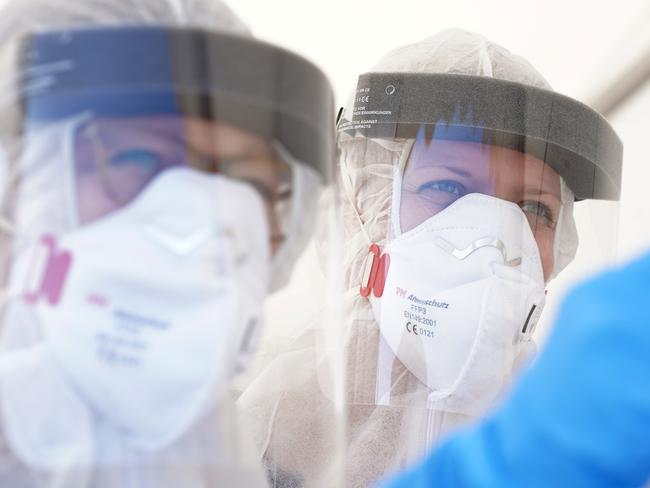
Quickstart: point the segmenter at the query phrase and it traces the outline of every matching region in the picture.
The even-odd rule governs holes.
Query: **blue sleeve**
[[[640,487],[650,479],[650,254],[627,266],[600,276],[576,288],[565,300],[548,343],[539,358],[518,384],[503,406],[488,420],[451,438],[419,466],[388,484],[390,488],[503,486],[550,487]]]

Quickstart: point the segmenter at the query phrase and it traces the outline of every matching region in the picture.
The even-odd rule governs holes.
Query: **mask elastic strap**
[[[400,217],[401,203],[402,185],[405,168],[411,153],[412,148],[415,142],[415,139],[409,139],[406,143],[403,149],[396,167],[394,167],[391,212],[391,219],[394,237],[396,237],[402,234]]]
[[[0,234],[5,234],[11,236],[15,235],[15,227],[5,215],[0,215]]]
[[[64,192],[67,220],[72,229],[80,227],[79,208],[79,203],[77,198],[76,181],[75,137],[77,130],[93,118],[93,112],[85,112],[70,121],[65,129],[63,136],[63,162],[64,180],[67,187]]]
[[[359,224],[360,229],[366,240],[368,245],[372,245],[373,243],[365,228],[363,221],[357,208],[354,200],[353,189],[353,185],[349,171],[341,171],[342,177],[342,184],[344,191],[346,197],[353,210],[355,217]]]
[[[561,193],[560,191],[561,203],[555,228],[555,233],[553,245],[554,264],[550,279],[554,278],[575,258],[578,242],[578,237],[575,222],[573,215],[574,199],[574,195],[562,177],[560,177]]]
[[[289,210],[286,222],[286,229],[285,238],[278,250],[274,259],[283,254],[285,249],[289,247],[288,241],[295,232],[298,225],[298,216],[299,210],[297,202],[303,190],[303,181],[300,172],[299,164],[291,155],[287,149],[277,140],[273,140],[271,143],[274,151],[281,161],[288,165],[291,173],[291,184]]]
[[[301,217],[303,212],[310,209],[303,208],[312,197],[311,193],[320,194],[323,184],[320,175],[294,158],[292,154],[278,140],[273,140],[271,144],[278,158],[290,167],[291,177],[291,189],[289,207],[284,230],[284,239],[271,261],[276,271],[271,279],[270,290],[274,291],[284,285],[287,280],[294,263],[291,258],[297,259],[297,256],[292,256],[292,250],[300,246],[301,238],[307,238],[300,233],[306,232]]]
[[[22,165],[15,162],[20,160],[22,156],[21,151],[22,147],[17,144],[10,144],[8,148],[0,151],[0,162],[3,166],[3,182],[1,190],[2,196],[0,200],[0,253],[4,256],[0,260],[0,302],[4,303],[14,297],[9,283],[13,242],[17,233],[15,222],[12,221],[14,209],[13,204],[17,199],[17,190],[22,169]],[[0,311],[0,318],[4,317],[4,312]]]
[[[16,231],[15,227],[8,218],[4,215],[0,215],[0,239],[5,239],[8,241],[15,235]],[[13,298],[18,295],[18,293],[12,292],[11,288],[5,283],[3,284],[6,286],[0,287],[0,303],[5,303]],[[4,259],[7,259],[7,256],[5,255]]]

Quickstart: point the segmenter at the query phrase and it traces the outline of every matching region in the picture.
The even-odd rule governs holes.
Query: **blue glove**
[[[650,479],[650,254],[627,266],[602,275],[578,287],[565,300],[550,338],[542,354],[516,387],[502,408],[483,423],[448,440],[422,464],[389,484],[389,488],[538,486],[549,487],[639,487]]]

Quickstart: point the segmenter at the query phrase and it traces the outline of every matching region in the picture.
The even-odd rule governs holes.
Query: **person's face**
[[[94,120],[79,131],[75,140],[75,161],[78,210],[81,224],[91,222],[116,210],[129,202],[156,176],[169,167],[183,165],[211,173],[220,173],[250,184],[258,191],[265,204],[270,231],[272,252],[276,250],[284,238],[276,210],[277,202],[282,199],[289,176],[289,169],[285,163],[278,160],[269,142],[255,135],[227,124],[169,116],[113,118]]]
[[[417,141],[414,145],[404,170],[400,210],[401,230],[407,232],[448,206],[456,200],[469,193],[482,193],[518,204],[526,215],[537,243],[541,257],[545,281],[549,279],[554,263],[553,248],[556,224],[561,204],[559,175],[540,159],[517,151],[481,143],[437,140],[433,141]]]

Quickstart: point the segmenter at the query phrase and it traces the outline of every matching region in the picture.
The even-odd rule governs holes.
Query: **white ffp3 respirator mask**
[[[181,167],[166,170],[153,180],[132,202],[108,216],[60,236],[45,235],[33,249],[25,251],[13,268],[12,287],[23,291],[8,308],[4,327],[22,323],[11,316],[28,310],[37,322],[48,354],[41,356],[53,359],[51,367],[59,370],[71,389],[64,396],[76,395],[91,411],[115,427],[129,446],[152,451],[171,444],[216,403],[220,394],[225,394],[227,381],[250,351],[261,320],[263,301],[268,289],[270,258],[269,234],[265,209],[260,197],[250,185],[218,175],[212,175]],[[56,446],[52,439],[40,439],[21,433],[42,411],[42,405],[22,405],[20,409],[5,405],[5,420],[13,446],[29,460],[46,443]],[[58,402],[50,387],[48,402]],[[5,404],[11,402],[11,392],[4,391]]]
[[[538,248],[525,215],[516,204],[481,194],[470,194],[460,199],[408,232],[402,233],[389,242],[381,256],[377,247],[366,267],[366,275],[362,293],[369,297],[382,337],[393,353],[430,391],[429,406],[470,415],[480,415],[492,404],[504,387],[518,356],[529,342],[544,301],[544,277]]]

